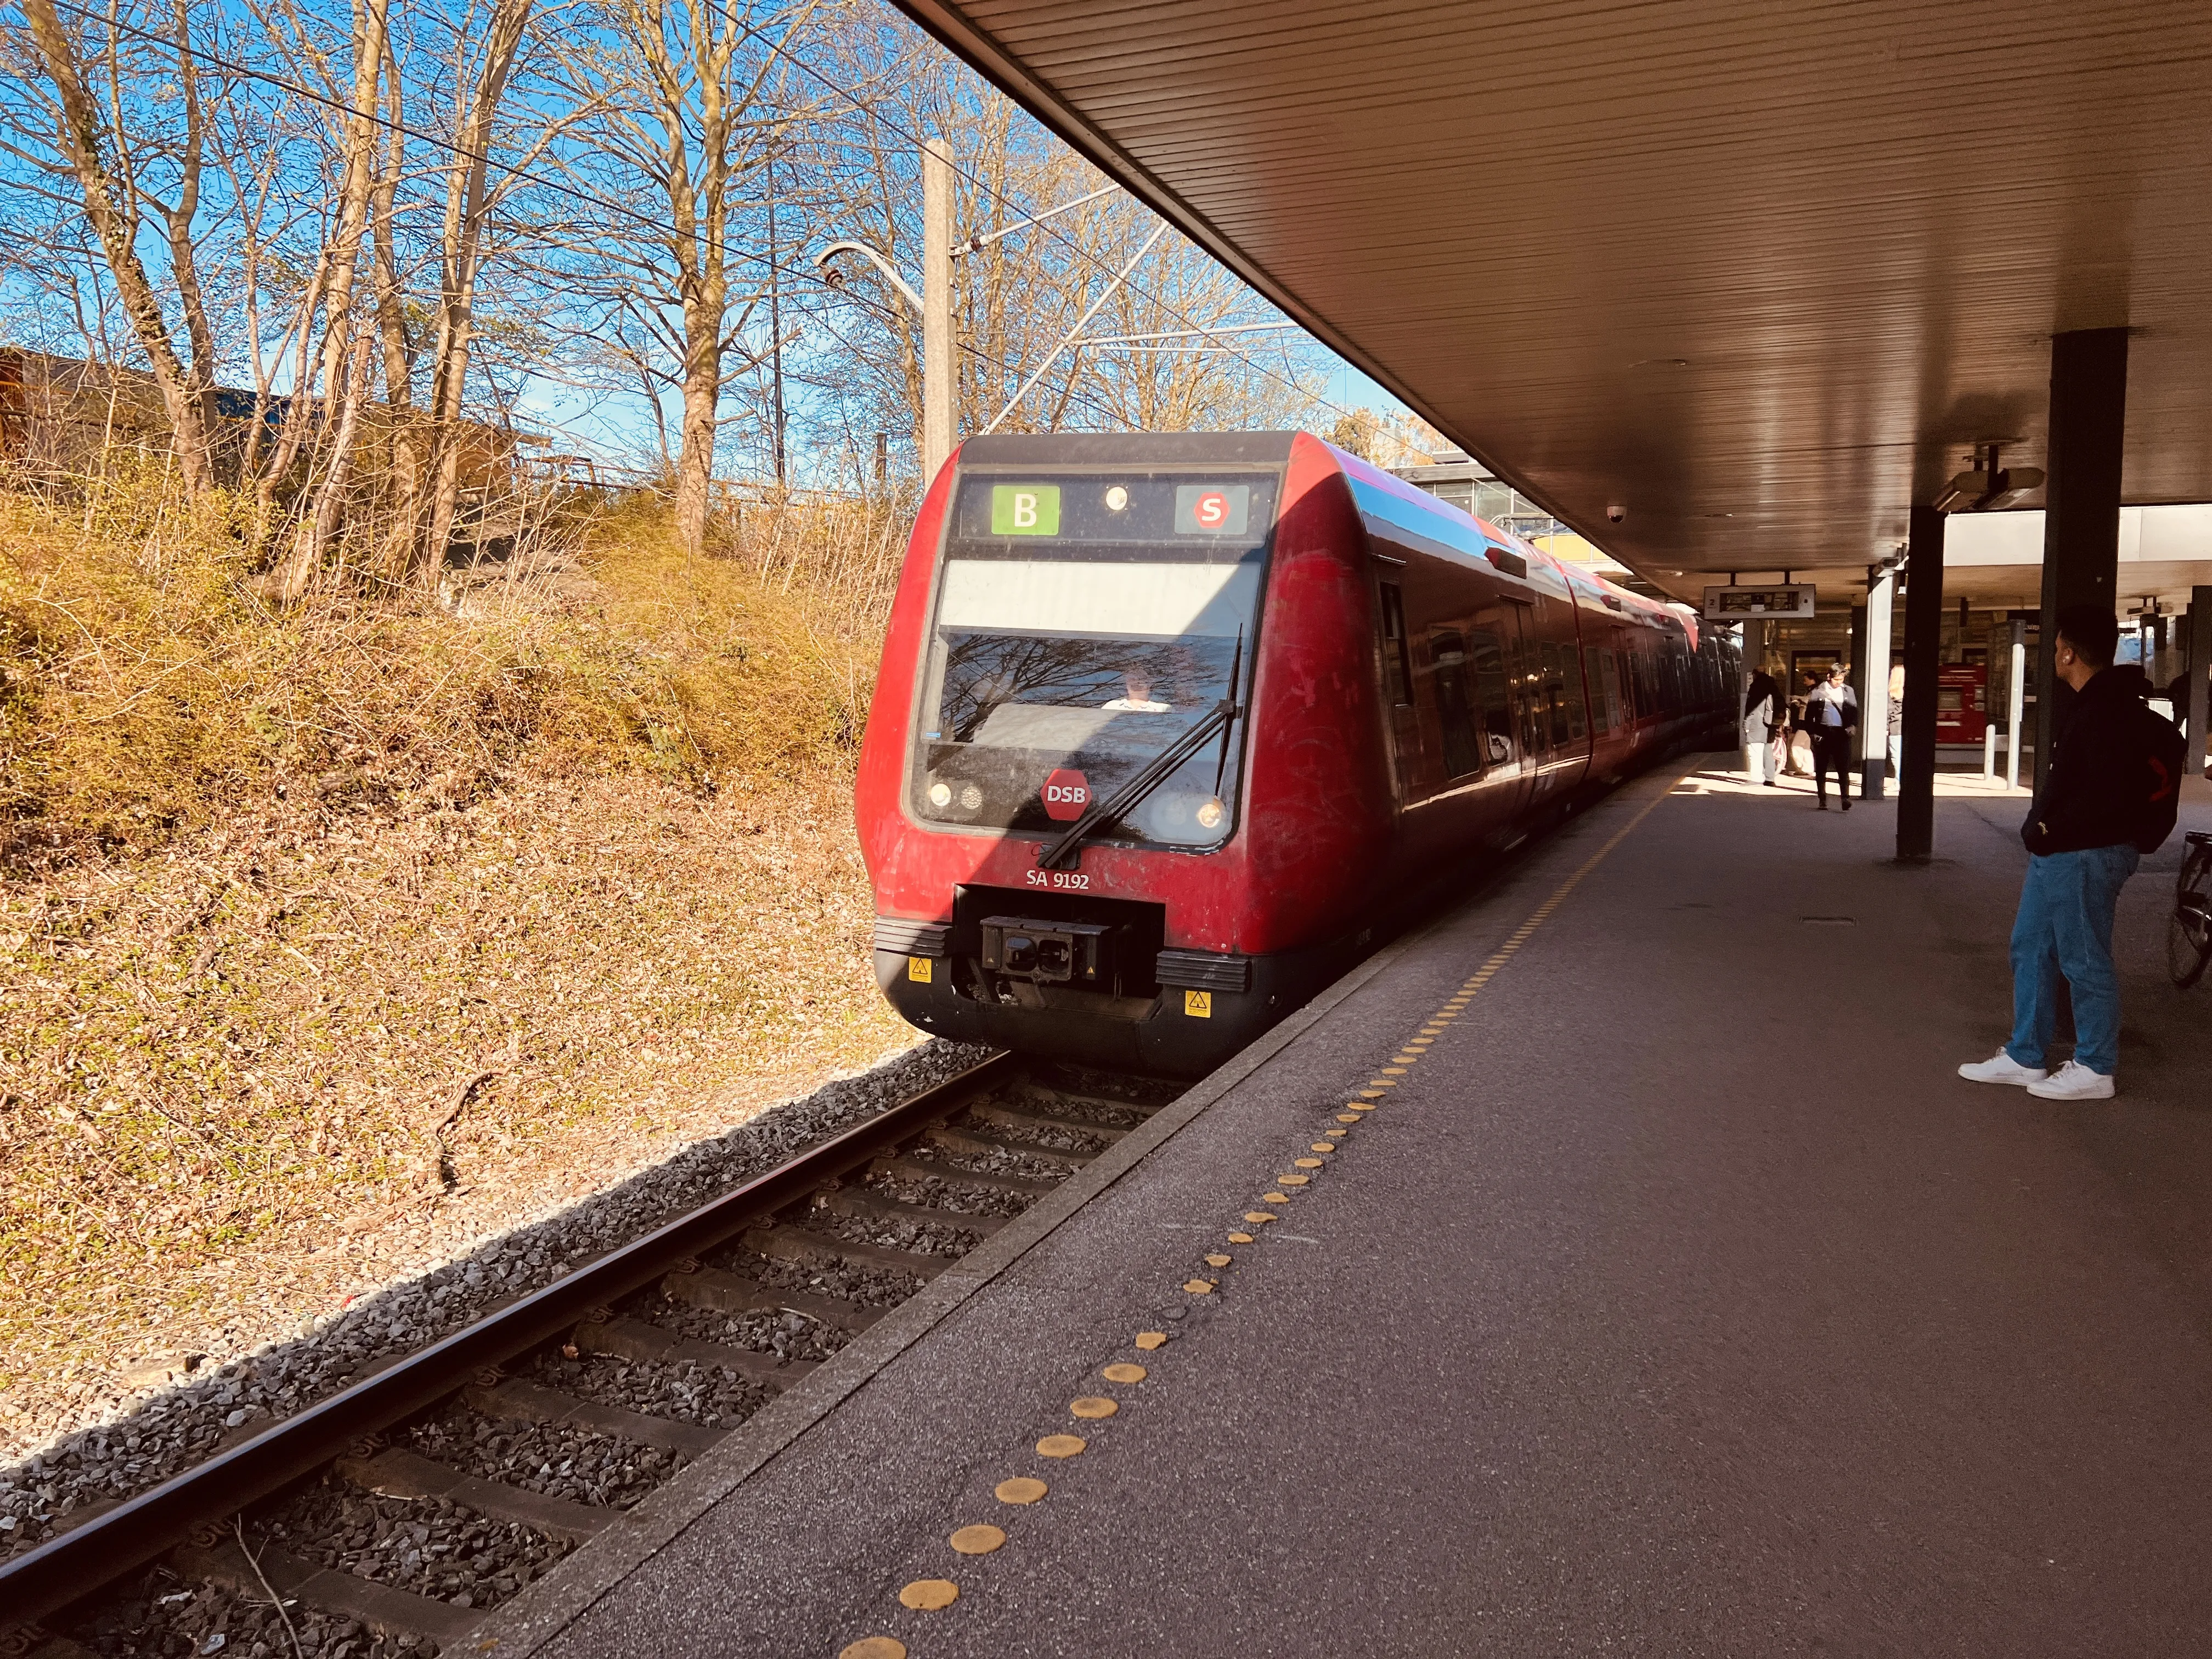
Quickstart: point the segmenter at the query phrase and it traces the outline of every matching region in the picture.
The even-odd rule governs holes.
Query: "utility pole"
[[[772,434],[774,467],[778,488],[782,489],[787,485],[786,440],[787,417],[783,375],[783,339],[781,321],[775,178],[774,167],[775,152],[772,143],[766,158],[768,259],[769,263],[773,394]]]
[[[953,193],[951,152],[949,143],[940,138],[925,141],[921,148],[923,212],[923,421],[922,485],[927,489],[954,447],[956,393],[954,377],[951,294]]]

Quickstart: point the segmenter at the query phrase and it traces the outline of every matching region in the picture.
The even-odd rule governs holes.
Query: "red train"
[[[1437,876],[1509,844],[1657,754],[1704,737],[1730,746],[1738,666],[1733,643],[1699,630],[1691,613],[1613,587],[1306,434],[993,436],[969,441],[932,483],[912,534],[865,739],[856,796],[860,833],[876,891],[878,981],[904,1018],[930,1033],[1117,1069],[1193,1078],[1211,1070],[1345,970]]]

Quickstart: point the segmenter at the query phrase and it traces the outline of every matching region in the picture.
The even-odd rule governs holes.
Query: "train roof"
[[[1694,650],[1698,641],[1693,614],[1679,606],[1661,604],[1557,558],[1521,537],[1484,520],[1334,446],[1327,445],[1343,468],[1370,532],[1448,558],[1486,562],[1503,574],[1533,580],[1553,592],[1595,604],[1642,626],[1680,626]]]
[[[1370,532],[1450,560],[1483,562],[1501,576],[1603,608],[1642,626],[1680,628],[1694,650],[1699,642],[1696,613],[1681,605],[1659,603],[1551,556],[1524,538],[1480,519],[1312,434],[1283,432],[994,434],[965,439],[958,449],[962,463],[985,465],[1091,465],[1123,462],[1139,465],[1286,465],[1297,438],[1307,435],[1329,453],[1344,473]]]
[[[1151,465],[1237,465],[1279,466],[1286,465],[1299,432],[1287,431],[1207,433],[1115,433],[993,434],[968,438],[959,445],[959,459],[966,464],[1025,465],[1094,465],[1120,461]]]

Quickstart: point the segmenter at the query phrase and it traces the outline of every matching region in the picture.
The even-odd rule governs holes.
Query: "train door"
[[[1504,650],[1508,665],[1513,720],[1522,769],[1527,781],[1524,799],[1540,793],[1540,775],[1550,751],[1548,709],[1540,664],[1540,641],[1534,624],[1534,607],[1526,602],[1510,607],[1514,628]]]
[[[1401,805],[1414,800],[1422,769],[1420,736],[1414,700],[1413,665],[1407,623],[1400,562],[1378,560],[1376,591],[1377,642],[1395,783]]]
[[[1549,602],[1539,599],[1524,615],[1522,727],[1525,748],[1534,775],[1529,793],[1531,802],[1540,801],[1559,791],[1577,777],[1586,755],[1587,719],[1582,696],[1581,674],[1574,642],[1553,637],[1557,625]]]
[[[1522,660],[1525,606],[1518,602],[1489,605],[1475,614],[1467,636],[1467,651],[1488,788],[1497,818],[1510,817],[1524,802],[1529,785],[1522,714],[1516,695],[1516,665]]]
[[[1484,761],[1466,635],[1459,629],[1432,629],[1428,641],[1445,782],[1450,784],[1483,771]]]
[[[1545,642],[1545,671],[1553,756],[1548,769],[1547,792],[1570,787],[1583,780],[1589,754],[1587,693],[1577,640],[1572,637]]]

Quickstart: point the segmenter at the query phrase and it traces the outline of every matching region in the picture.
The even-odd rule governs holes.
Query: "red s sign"
[[[1199,496],[1192,508],[1194,519],[1201,527],[1208,529],[1218,528],[1225,523],[1229,515],[1230,505],[1225,495],[1219,491],[1209,490]]]
[[[1080,769],[1056,769],[1048,775],[1042,787],[1042,796],[1048,815],[1054,820],[1071,821],[1080,817],[1090,803],[1091,796],[1085,775]]]

